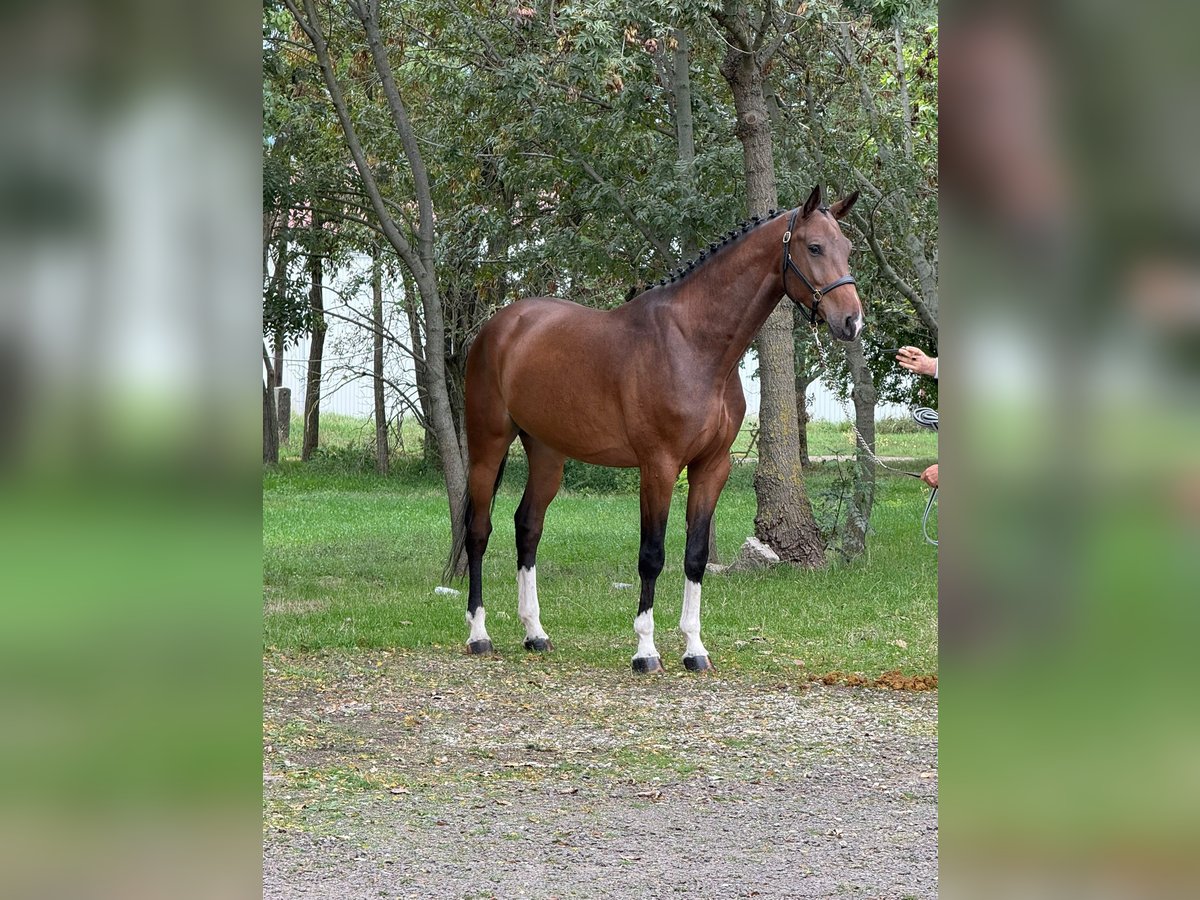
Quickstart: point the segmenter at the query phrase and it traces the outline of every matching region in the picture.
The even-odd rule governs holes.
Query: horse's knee
[[[466,545],[467,553],[483,553],[487,546],[492,529],[490,519],[486,518],[474,517],[467,528]]]
[[[708,560],[709,552],[709,520],[705,519],[689,529],[686,545],[684,564],[685,575],[689,581],[698,583],[702,580]]]
[[[530,546],[536,547],[542,535],[543,529],[542,523],[536,520],[530,515],[518,510],[514,518],[516,540],[519,548]]]
[[[660,538],[656,540],[643,541],[639,556],[639,574],[642,578],[651,580],[656,579],[664,568],[665,556],[663,542]]]

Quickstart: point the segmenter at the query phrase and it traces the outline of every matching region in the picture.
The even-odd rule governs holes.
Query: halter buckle
[[[782,244],[789,245],[792,234],[793,233],[789,230],[784,233]]]
[[[823,295],[821,290],[814,290],[812,293],[814,304],[819,303]]]

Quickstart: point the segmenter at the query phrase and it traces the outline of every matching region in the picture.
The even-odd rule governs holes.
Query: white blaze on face
[[[540,622],[540,609],[537,592],[537,586],[536,567],[518,569],[517,577],[518,589],[518,611],[519,617],[524,625],[527,639],[546,639],[547,636]]]
[[[466,621],[470,629],[468,642],[473,643],[477,641],[490,641],[485,625],[486,613],[484,607],[480,606],[473,615],[469,613],[466,616]]]
[[[654,630],[653,609],[637,614],[634,624],[634,629],[638,637],[638,647],[634,658],[656,658],[660,656],[655,646],[653,638]]]
[[[853,325],[853,332],[850,338],[851,341],[856,338],[862,331],[865,325],[865,321],[862,313],[860,312],[855,319]]]
[[[688,580],[685,587],[680,624],[680,628],[687,640],[685,657],[707,657],[707,652],[700,638],[700,617],[701,583]]]

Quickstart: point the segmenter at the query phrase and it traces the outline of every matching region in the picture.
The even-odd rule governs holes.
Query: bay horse
[[[482,562],[491,530],[491,510],[511,441],[520,437],[528,459],[528,482],[515,514],[519,616],[525,628],[524,648],[533,652],[553,649],[540,620],[535,561],[547,508],[560,488],[566,457],[609,467],[637,467],[640,471],[641,540],[638,567],[642,589],[633,628],[638,640],[631,667],[639,674],[663,670],[654,641],[653,605],[656,580],[664,567],[664,539],[673,489],[684,467],[688,473],[685,587],[680,627],[686,638],[685,667],[696,672],[713,668],[700,637],[700,599],[712,516],[731,469],[729,450],[742,424],[746,405],[738,373],[741,357],[784,295],[806,311],[814,324],[820,315],[838,340],[853,341],[863,328],[862,308],[848,264],[851,245],[837,224],[858,198],[858,192],[825,207],[817,186],[802,207],[743,224],[679,270],[617,309],[597,310],[552,297],[523,298],[498,311],[483,327],[469,350],[466,371],[465,417],[469,464],[464,533],[452,552],[452,564],[465,547],[468,561],[468,652],[493,653],[482,597]],[[802,286],[799,300],[791,291]]]

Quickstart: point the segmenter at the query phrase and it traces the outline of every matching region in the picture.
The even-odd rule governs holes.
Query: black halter
[[[790,252],[790,242],[796,220],[800,210],[796,208],[791,215],[786,232],[783,237],[783,252],[781,270],[783,289],[786,296],[803,309],[808,309],[811,324],[815,324],[818,306],[822,298],[832,290],[843,285],[856,283],[854,278],[849,272],[819,289],[815,287],[793,261]],[[786,278],[789,269],[797,275],[811,294],[813,304],[809,308],[793,297],[787,289]],[[821,207],[819,212],[827,212],[827,207]]]

